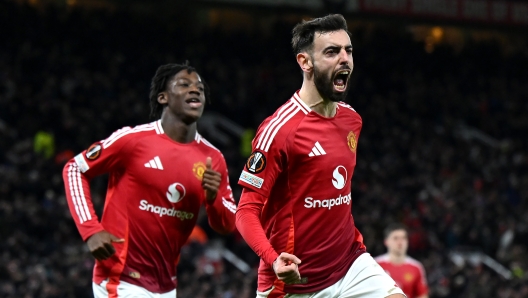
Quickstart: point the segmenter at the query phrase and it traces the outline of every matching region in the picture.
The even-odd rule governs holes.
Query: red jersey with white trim
[[[220,233],[231,232],[234,228],[236,207],[229,184],[227,169],[223,154],[198,134],[193,142],[185,144],[175,142],[164,134],[160,119],[152,123],[120,129],[104,140],[94,144],[66,164],[63,173],[67,199],[71,214],[83,239],[87,240],[91,235],[104,229],[117,237],[126,239],[124,243],[114,243],[117,252],[109,259],[95,262],[93,281],[98,284],[108,279],[107,288],[110,294],[115,293],[120,280],[140,286],[153,293],[163,293],[173,290],[176,286],[176,265],[180,250],[195,226],[200,208],[204,202],[211,227]],[[94,212],[90,195],[89,179],[104,173],[109,173],[109,181],[101,223]],[[213,203],[205,203],[205,192],[201,185],[207,157],[212,157],[212,169],[221,173],[222,177],[217,197]]]
[[[357,142],[362,125],[362,120],[358,113],[348,105],[342,102],[338,103],[336,115],[331,118],[326,118],[311,110],[296,94],[261,124],[253,141],[253,152],[246,164],[239,179],[239,185],[259,193],[268,199],[262,208],[260,220],[267,237],[277,253],[285,252],[293,254],[300,258],[302,262],[299,267],[302,283],[295,285],[286,285],[278,280],[270,265],[261,260],[259,269],[258,286],[259,291],[266,291],[275,285],[275,291],[268,297],[278,297],[284,293],[310,293],[329,287],[344,276],[355,259],[365,251],[362,236],[355,226],[351,211],[351,181],[356,161]]]
[[[407,298],[413,298],[429,294],[428,293],[428,289],[425,271],[421,263],[413,258],[407,256],[403,264],[394,264],[390,262],[388,253],[374,258],[378,263],[393,279],[407,296]]]

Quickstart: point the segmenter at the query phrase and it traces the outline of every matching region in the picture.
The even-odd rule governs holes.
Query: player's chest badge
[[[404,276],[404,280],[407,282],[411,282],[414,278],[413,274],[409,273],[405,273]]]
[[[350,131],[347,136],[347,143],[350,150],[354,153],[356,153],[357,145],[357,139],[355,133],[352,131]]]
[[[196,178],[201,181],[203,177],[206,167],[204,163],[200,161],[201,162],[198,162],[194,163],[193,168],[192,170]]]

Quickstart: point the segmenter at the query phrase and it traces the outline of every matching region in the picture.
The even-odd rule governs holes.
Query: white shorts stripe
[[[82,185],[81,174],[79,170],[78,169],[74,172],[77,176],[78,185],[79,189],[80,196],[79,198],[82,204],[82,208],[84,208],[84,213],[86,214],[87,220],[91,220],[92,219],[91,214],[87,205],[86,198],[84,192],[83,186]]]
[[[297,108],[292,112],[285,118],[283,120],[274,130],[271,136],[266,144],[265,148],[263,149],[266,153],[268,151],[275,136],[283,125],[296,114],[301,110]]]
[[[68,180],[70,191],[71,199],[73,204],[75,208],[75,210],[81,224],[84,222],[80,212],[79,207],[76,200],[76,195],[74,189],[72,176],[73,174],[73,169],[74,165],[72,164],[70,164],[70,166],[68,170]]]
[[[256,148],[260,148],[263,143],[267,137],[270,130],[275,124],[275,123],[280,121],[285,111],[291,107],[293,108],[293,103],[290,101],[278,110],[277,116],[270,121],[260,136],[258,142],[256,146]]]
[[[80,223],[87,221],[87,217],[84,212],[81,201],[80,202],[79,196],[80,196],[77,184],[76,173],[78,169],[76,165],[72,164],[71,166],[72,172],[71,171],[72,174],[70,178],[69,177],[72,188],[71,186],[72,192],[72,201],[75,203],[79,210],[80,216]]]

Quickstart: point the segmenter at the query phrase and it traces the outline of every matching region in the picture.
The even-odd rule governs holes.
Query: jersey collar
[[[311,108],[303,101],[301,99],[299,95],[299,91],[301,90],[297,90],[294,94],[291,99],[291,101],[299,107],[301,111],[302,111],[306,114],[308,114],[311,110]]]

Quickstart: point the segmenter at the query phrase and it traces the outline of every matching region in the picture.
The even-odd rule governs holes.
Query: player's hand
[[[91,253],[98,261],[105,260],[115,254],[115,249],[112,243],[123,243],[125,240],[117,237],[113,235],[106,231],[103,231],[96,233],[88,238],[86,242]]]
[[[298,266],[302,261],[294,255],[282,252],[277,259],[273,262],[273,269],[279,280],[280,280],[287,284],[294,284],[300,282],[300,274]]]
[[[207,157],[206,162],[206,169],[204,172],[202,180],[202,187],[205,191],[205,197],[208,202],[213,202],[217,195],[221,180],[221,173],[217,172],[212,169],[212,161],[211,157]]]

